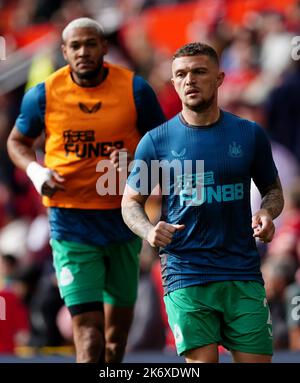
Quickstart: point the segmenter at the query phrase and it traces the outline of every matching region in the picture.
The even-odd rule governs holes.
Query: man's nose
[[[79,56],[84,56],[88,55],[88,50],[86,46],[82,45],[78,51]]]
[[[195,81],[195,79],[192,73],[190,72],[188,72],[186,78],[186,84],[193,84]]]

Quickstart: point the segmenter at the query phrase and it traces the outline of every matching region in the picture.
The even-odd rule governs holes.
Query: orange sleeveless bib
[[[43,197],[44,206],[52,206],[68,208],[91,209],[111,209],[120,207],[121,196],[101,196],[97,193],[96,184],[102,173],[97,172],[96,168],[99,161],[110,158],[106,147],[113,146],[120,148],[125,147],[133,154],[140,139],[140,135],[136,127],[137,117],[133,91],[133,72],[112,64],[104,63],[109,72],[105,80],[97,87],[86,88],[78,86],[71,78],[70,67],[66,66],[58,70],[46,80],[46,99],[45,122],[46,129],[45,158],[45,166],[56,171],[65,178],[65,191],[59,191],[51,198]]]

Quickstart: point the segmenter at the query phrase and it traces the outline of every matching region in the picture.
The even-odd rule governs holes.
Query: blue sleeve
[[[133,189],[139,192],[143,195],[150,195],[152,191],[157,184],[159,180],[151,179],[151,161],[157,159],[155,148],[151,137],[149,133],[146,133],[141,140],[138,145],[135,154],[133,165],[130,170],[131,170],[127,182]]]
[[[25,93],[21,104],[21,108],[19,116],[18,116],[15,124],[18,130],[24,135],[32,138],[36,138],[41,134],[44,129],[45,103],[46,105],[45,87],[45,83],[41,83],[36,86],[30,89]]]
[[[166,120],[156,96],[152,88],[142,77],[138,76],[134,76],[133,82],[134,96],[135,103],[137,112],[137,127],[142,136],[148,131],[162,124]]]
[[[255,135],[254,140],[255,145],[254,150],[254,154],[252,170],[252,178],[259,190],[264,189],[274,183],[278,174],[276,166],[273,159],[270,141],[269,140],[263,128],[262,128],[254,122]]]

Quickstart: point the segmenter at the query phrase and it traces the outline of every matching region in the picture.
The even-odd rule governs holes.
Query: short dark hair
[[[219,59],[215,49],[208,45],[203,43],[197,42],[193,42],[185,45],[178,49],[173,56],[173,60],[180,57],[189,56],[205,55],[209,57],[218,65],[219,65]]]

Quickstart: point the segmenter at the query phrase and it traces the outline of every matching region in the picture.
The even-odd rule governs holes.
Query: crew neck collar
[[[210,129],[214,127],[220,123],[223,118],[224,113],[220,108],[220,112],[218,120],[217,120],[213,123],[206,125],[193,125],[188,123],[184,118],[181,111],[178,115],[180,120],[182,124],[189,128],[195,129],[199,129],[203,130],[206,129]]]

